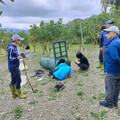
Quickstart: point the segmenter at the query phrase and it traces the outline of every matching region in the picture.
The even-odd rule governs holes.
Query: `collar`
[[[113,38],[110,42],[110,43],[115,40],[120,38],[117,36]]]

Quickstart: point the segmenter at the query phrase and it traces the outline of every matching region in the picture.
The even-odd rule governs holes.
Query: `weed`
[[[20,118],[22,115],[23,111],[22,106],[16,106],[18,107],[14,108],[14,118]]]
[[[101,93],[98,97],[98,100],[102,100],[105,96],[105,93]]]
[[[98,120],[101,120],[99,117],[98,113],[91,112],[91,115]]]
[[[81,96],[85,93],[81,91],[77,92],[78,97],[79,96]]]
[[[80,98],[83,102],[84,98],[81,96],[80,97]]]
[[[82,118],[80,117],[76,117],[75,120],[82,120]]]
[[[73,61],[77,58],[74,56],[68,56],[70,60],[74,60]]]
[[[118,115],[120,116],[120,108],[118,111]]]
[[[50,98],[49,96],[48,100],[56,100],[56,95],[54,94],[58,91],[54,88],[50,88],[51,92],[50,93]]]
[[[89,100],[93,105],[94,103],[93,99],[89,99]]]
[[[103,120],[106,115],[107,115],[108,111],[104,110],[103,110],[99,113],[97,113],[91,112],[91,115],[98,120]]]
[[[72,73],[76,73],[76,70],[72,70]]]
[[[35,104],[39,102],[35,100],[31,102],[28,103],[31,104]]]
[[[76,106],[75,109],[78,110],[78,106]]]
[[[51,78],[49,82],[55,82],[57,80],[52,79]]]
[[[68,82],[66,81],[64,81],[64,84]]]
[[[25,91],[24,90],[23,94],[27,94],[29,92]]]
[[[46,82],[44,83],[40,84],[43,85],[47,84],[47,82]]]
[[[57,92],[58,91],[54,88],[49,88],[51,89],[51,93],[53,93],[53,94]]]
[[[102,118],[106,116],[108,112],[109,111],[103,110],[100,112],[100,117]]]
[[[93,85],[92,88],[95,89],[96,87],[97,86]]]
[[[34,93],[37,93],[38,91],[38,89],[36,89],[35,88]]]
[[[56,100],[56,96],[53,96],[48,98],[49,102],[51,100]]]
[[[75,86],[84,86],[84,84],[78,83],[78,84],[73,85]]]
[[[43,91],[39,91],[39,97],[42,97],[43,95]]]
[[[4,89],[3,87],[0,93],[0,95],[1,95],[5,94]]]
[[[92,96],[93,99],[97,99],[97,97],[96,96]]]
[[[84,73],[82,74],[84,77],[88,77],[89,75],[89,73]]]

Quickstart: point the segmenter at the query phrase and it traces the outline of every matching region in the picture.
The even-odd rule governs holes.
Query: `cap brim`
[[[105,29],[102,31],[108,32],[111,30],[109,29]]]
[[[113,24],[115,22],[113,21],[108,24]]]
[[[20,41],[21,39],[21,41],[25,39],[23,38],[19,38]]]

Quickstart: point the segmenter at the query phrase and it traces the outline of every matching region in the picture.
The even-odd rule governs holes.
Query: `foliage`
[[[109,111],[103,110],[99,113],[93,112],[91,112],[91,115],[98,120],[103,120],[106,116],[108,112]]]
[[[115,21],[115,26],[116,24],[119,28],[120,26],[120,7],[117,7],[117,10],[116,7],[117,6],[112,6],[109,13],[102,12],[102,13],[98,15],[94,15],[84,20],[80,19],[76,19],[72,21],[67,24],[64,24],[63,25],[61,17],[57,22],[55,22],[52,20],[47,23],[46,23],[43,21],[40,22],[39,26],[35,25],[36,24],[30,25],[30,27],[29,32],[24,32],[24,31],[17,33],[22,37],[26,39],[20,43],[22,44],[19,46],[23,48],[26,46],[32,46],[35,52],[37,47],[40,46],[41,46],[42,50],[42,53],[45,55],[50,56],[52,48],[52,43],[53,41],[66,40],[68,50],[74,42],[75,43],[76,43],[78,47],[78,48],[80,51],[82,46],[83,47],[84,43],[92,44],[92,47],[98,44],[99,43],[100,35],[100,31],[99,29],[101,25],[104,25],[107,20],[111,20]],[[10,41],[13,34],[14,33],[7,33],[6,30],[0,29],[0,52],[3,48],[6,52],[7,44],[12,41]],[[107,4],[113,4],[113,3],[109,1]],[[81,35],[81,29],[83,34],[83,35]],[[83,42],[82,40],[82,36],[83,36]]]
[[[21,42],[20,47],[21,45],[24,49],[26,45],[27,46],[30,46],[30,37],[29,33],[25,32],[26,31],[22,31],[18,33],[20,36],[24,38],[25,39]]]
[[[3,49],[4,49],[5,53],[7,51],[7,47],[9,42],[11,42],[12,33],[7,33],[6,30],[0,29],[0,37],[1,35],[0,40],[0,50]]]
[[[105,93],[101,93],[98,97],[98,100],[102,100],[105,96]]]
[[[78,97],[79,96],[81,96],[85,93],[81,91],[77,92]]]
[[[0,3],[4,4],[5,5],[6,5],[4,1],[2,0],[0,0]],[[3,12],[4,11],[0,11],[0,16]],[[14,2],[14,0],[9,0],[12,2]],[[1,24],[0,26],[1,28]]]
[[[81,117],[77,117],[74,119],[78,120],[82,120],[82,118]]]
[[[18,107],[14,108],[14,117],[16,118],[20,118],[22,116],[23,110],[21,106],[16,106]]]

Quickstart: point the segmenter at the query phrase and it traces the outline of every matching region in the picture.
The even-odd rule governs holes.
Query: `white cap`
[[[24,38],[21,38],[18,34],[14,34],[12,37],[12,41],[20,40],[24,40]]]
[[[110,28],[106,29],[103,30],[107,32],[112,32],[112,31],[117,33],[118,35],[119,33],[119,28],[116,26],[111,26]]]

